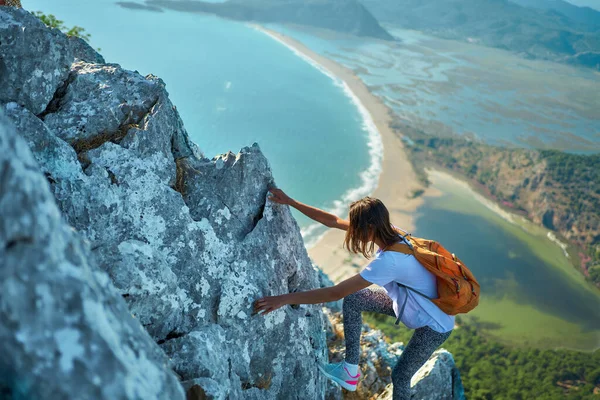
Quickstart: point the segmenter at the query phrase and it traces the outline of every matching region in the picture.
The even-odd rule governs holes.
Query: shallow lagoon
[[[479,307],[464,317],[476,321],[486,333],[505,343],[549,348],[564,347],[582,350],[592,350],[600,347],[600,291],[584,280],[582,274],[575,269],[560,247],[547,237],[547,231],[534,225],[523,219],[506,213],[474,191],[447,174],[435,172],[430,175],[434,195],[426,195],[423,204],[417,212],[415,235],[436,239],[459,256],[473,272],[482,286],[482,295]]]

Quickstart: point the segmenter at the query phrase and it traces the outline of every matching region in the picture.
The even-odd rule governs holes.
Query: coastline
[[[405,152],[403,142],[390,126],[392,120],[391,111],[378,97],[371,93],[362,80],[351,70],[327,58],[316,53],[298,41],[280,33],[258,25],[251,26],[264,33],[317,64],[327,72],[344,83],[352,95],[356,97],[369,115],[379,133],[383,147],[383,154],[379,178],[374,191],[368,195],[381,199],[389,210],[392,223],[409,231],[414,229],[413,213],[422,202],[421,197],[411,198],[412,190],[423,189]],[[330,229],[313,246],[308,248],[308,253],[315,263],[336,283],[352,276],[360,271],[370,261],[361,256],[353,255],[343,248],[344,231]],[[343,213],[340,217],[347,217]]]
[[[414,230],[414,213],[427,197],[441,195],[432,186],[424,187],[418,180],[413,167],[408,159],[400,136],[391,128],[392,110],[372,93],[360,78],[351,70],[330,59],[316,53],[300,42],[283,34],[258,25],[252,25],[252,27],[266,34],[313,62],[327,74],[342,81],[351,95],[355,96],[369,115],[381,137],[383,148],[383,156],[379,178],[374,191],[368,195],[381,199],[389,209],[392,223],[409,231]],[[313,261],[336,283],[352,276],[360,271],[370,261],[359,255],[353,255],[343,248],[344,232],[337,230],[328,230],[311,246],[307,246],[308,252]],[[515,223],[519,216],[503,209],[491,198],[482,193],[477,192],[480,202],[507,221]],[[471,186],[467,181],[438,170],[441,175],[458,185]],[[411,198],[412,191],[416,189],[424,189],[424,193],[416,198]],[[561,244],[553,242],[568,254]],[[341,212],[339,217],[346,217]]]
[[[318,68],[344,82],[346,90],[350,90],[369,114],[379,133],[383,144],[383,157],[380,174],[375,190],[370,195],[381,199],[389,209],[392,223],[409,231],[415,231],[416,211],[426,200],[445,195],[445,190],[434,184],[424,187],[417,178],[415,170],[407,155],[401,132],[390,127],[393,115],[388,107],[384,105],[352,71],[307,49],[304,45],[279,33],[260,28],[265,33],[289,47],[304,58],[308,58]],[[530,331],[543,333],[545,338],[561,344],[557,347],[587,351],[598,348],[596,333],[585,334],[578,324],[573,325],[560,317],[540,311],[532,305],[522,305],[503,297],[502,301],[495,300],[484,302],[479,308],[478,317],[484,322],[502,324],[506,321],[488,317],[504,313],[512,316],[510,323],[496,336],[490,331],[489,336],[509,344],[527,342],[535,339],[528,336]],[[352,254],[343,248],[344,231],[329,229],[312,248],[307,246],[310,257],[329,277],[336,284],[358,273],[370,260]],[[486,213],[494,215],[512,227],[511,231],[524,232],[534,242],[543,228],[536,226],[526,226],[527,219],[504,208],[484,192],[479,191],[469,180],[438,165],[425,171],[429,177],[464,192],[469,191],[471,199],[486,209]],[[545,258],[551,252],[543,251],[541,255],[538,247],[532,247],[532,252],[556,269],[567,274],[579,284],[585,285],[590,295],[598,295],[584,279],[579,272],[561,263],[554,263]],[[544,234],[542,246],[556,246],[564,255],[565,249]],[[414,189],[425,189],[421,196],[411,199]],[[565,336],[572,337],[570,344],[565,344]],[[524,312],[515,312],[525,307],[530,307]],[[529,228],[535,229],[536,233],[530,232]],[[538,344],[533,347],[544,347]]]

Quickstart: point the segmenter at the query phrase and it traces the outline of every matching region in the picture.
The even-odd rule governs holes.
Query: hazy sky
[[[587,6],[595,9],[600,10],[600,0],[567,0],[571,3],[580,6]]]

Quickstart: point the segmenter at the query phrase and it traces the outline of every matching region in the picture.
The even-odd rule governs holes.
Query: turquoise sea
[[[365,120],[365,114],[340,81],[296,54],[287,47],[248,25],[224,20],[211,16],[168,11],[154,12],[121,7],[112,0],[81,1],[77,0],[24,0],[23,6],[32,11],[39,10],[63,20],[68,27],[75,25],[83,27],[91,34],[91,46],[100,49],[107,62],[114,62],[145,75],[151,73],[165,80],[172,101],[177,106],[188,132],[207,157],[230,151],[237,152],[243,147],[257,142],[269,160],[278,186],[300,201],[343,214],[345,203],[370,193],[375,187],[380,166],[381,142],[378,134]],[[313,241],[322,231],[297,212],[296,215],[308,242]]]

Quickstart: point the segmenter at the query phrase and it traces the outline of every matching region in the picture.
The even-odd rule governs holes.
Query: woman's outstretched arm
[[[338,300],[367,287],[372,284],[358,274],[345,280],[334,286],[302,292],[297,292],[276,296],[269,296],[256,300],[254,304],[254,312],[259,314],[261,311],[263,316],[287,304],[313,304],[324,303]]]
[[[320,209],[299,202],[291,198],[280,189],[276,188],[269,189],[272,195],[268,198],[277,203],[290,205],[310,218],[330,228],[337,228],[343,230],[347,230],[349,226],[349,221],[343,219],[335,215]]]

